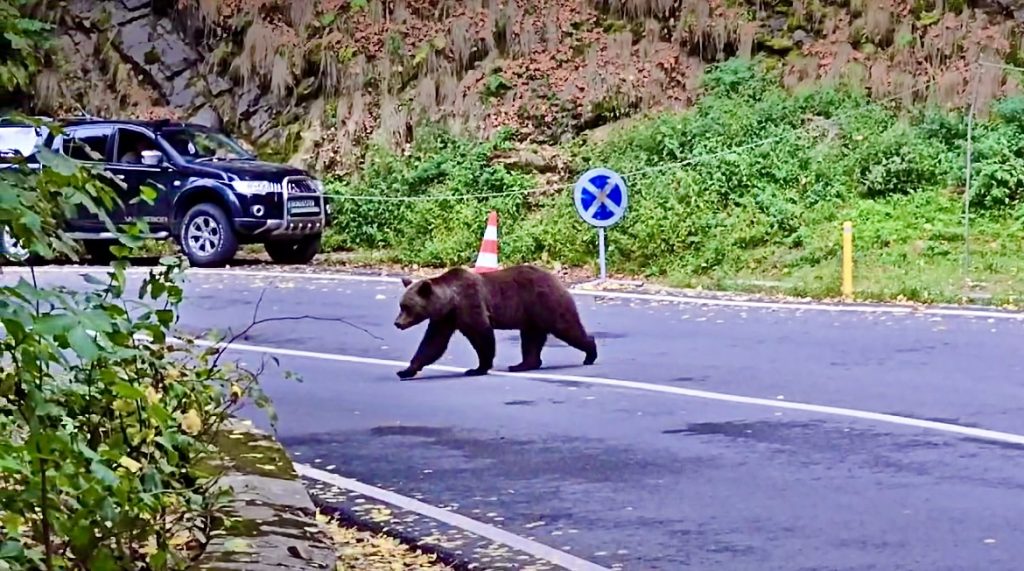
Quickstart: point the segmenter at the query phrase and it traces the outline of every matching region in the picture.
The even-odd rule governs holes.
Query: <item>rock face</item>
[[[81,75],[96,74],[96,70],[87,69],[98,59],[115,70],[120,68],[125,73],[104,70],[111,92],[128,101],[113,102],[89,113],[99,114],[105,110],[111,114],[151,116],[144,107],[167,108],[170,115],[218,129],[223,129],[263,146],[273,146],[283,134],[274,128],[278,112],[256,87],[241,91],[226,77],[209,71],[211,54],[203,52],[204,46],[190,39],[187,31],[169,14],[161,14],[151,0],[105,0],[97,2],[75,0],[68,5],[67,27],[64,31],[64,51],[73,54]],[[126,73],[145,93],[125,93],[133,90],[117,83],[123,81]]]
[[[1020,91],[1018,82],[1005,73],[991,81],[966,72],[982,51],[1015,62],[1024,39],[1024,0],[985,0],[933,9],[931,3],[881,2],[872,18],[847,1],[818,3],[698,2],[683,12],[637,9],[634,2],[596,2],[589,0],[519,0],[515,2],[371,1],[365,10],[350,2],[268,0],[223,2],[211,0],[65,0],[60,41],[77,63],[71,73],[83,76],[70,99],[94,115],[180,117],[227,130],[277,160],[313,161],[325,169],[355,168],[365,144],[378,140],[400,150],[421,122],[442,123],[458,134],[489,136],[508,126],[529,143],[554,145],[639,113],[686,108],[700,96],[705,67],[731,57],[768,56],[788,88],[823,80],[864,84],[874,97],[897,99],[912,86],[922,99],[938,81],[942,106],[964,108],[974,80],[997,96]],[[541,163],[536,157],[524,156],[515,161],[527,167]],[[291,9],[300,4],[315,7],[310,15]],[[517,23],[499,33],[498,19]]]

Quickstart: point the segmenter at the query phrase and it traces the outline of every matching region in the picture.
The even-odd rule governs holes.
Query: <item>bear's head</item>
[[[427,279],[414,282],[409,278],[403,277],[402,282],[406,289],[399,303],[400,311],[394,323],[398,329],[403,330],[410,328],[430,318],[442,315],[447,312],[447,301],[442,293]]]

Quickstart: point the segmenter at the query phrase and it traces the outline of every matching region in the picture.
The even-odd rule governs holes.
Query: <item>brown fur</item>
[[[584,365],[594,364],[597,356],[596,343],[583,327],[573,297],[553,274],[532,265],[519,265],[480,275],[462,268],[453,268],[436,277],[415,282],[407,278],[402,280],[407,289],[400,300],[400,312],[395,322],[396,327],[405,330],[425,321],[429,322],[427,330],[408,368],[398,373],[399,378],[411,378],[443,355],[454,332],[459,331],[470,341],[479,359],[478,368],[467,371],[466,375],[484,375],[492,368],[495,354],[494,330],[520,330],[522,349],[522,362],[511,367],[509,371],[525,371],[541,368],[540,354],[549,334],[586,354]]]

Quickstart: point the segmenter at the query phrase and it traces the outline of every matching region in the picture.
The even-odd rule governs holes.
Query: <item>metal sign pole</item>
[[[607,280],[606,239],[605,232],[606,228],[616,224],[624,215],[628,205],[628,192],[625,182],[620,175],[609,169],[603,168],[594,168],[581,175],[574,186],[574,205],[581,219],[589,225],[598,229],[598,239],[600,278],[601,283]]]

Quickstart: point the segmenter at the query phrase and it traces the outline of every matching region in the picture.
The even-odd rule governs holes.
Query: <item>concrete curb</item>
[[[315,509],[308,492],[296,473],[283,448],[269,435],[244,422],[233,421],[224,427],[224,444],[218,444],[225,456],[222,466],[227,468],[220,484],[234,491],[222,529],[215,530],[206,551],[192,569],[212,571],[278,571],[283,570],[306,571],[336,569],[337,555],[326,531],[315,519]]]

